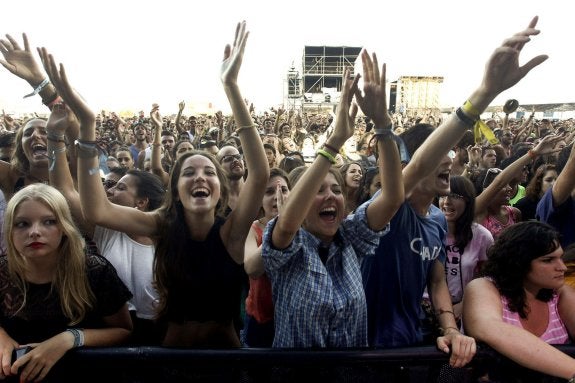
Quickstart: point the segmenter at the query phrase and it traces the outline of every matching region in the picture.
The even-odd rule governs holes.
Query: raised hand
[[[33,86],[37,86],[45,79],[40,67],[31,52],[27,36],[24,32],[23,37],[24,49],[22,49],[17,41],[9,35],[6,35],[6,39],[0,39],[0,50],[5,60],[0,60],[0,64],[16,76],[25,80]]]
[[[335,122],[335,127],[331,137],[329,138],[330,144],[333,140],[337,140],[337,148],[341,147],[345,142],[349,138],[354,134],[354,122],[358,109],[357,104],[351,102],[355,93],[357,93],[357,86],[360,75],[352,76],[349,68],[345,68],[342,80],[342,90],[339,103],[337,108],[337,112]]]
[[[54,105],[48,119],[46,127],[48,134],[52,133],[58,136],[64,135],[69,125],[69,115],[73,114],[71,110],[63,103],[59,103]]]
[[[181,101],[179,104],[179,111],[182,112],[184,110],[185,106],[185,101]]]
[[[79,95],[71,86],[68,80],[63,64],[60,64],[58,68],[52,55],[44,48],[39,48],[38,51],[45,69],[51,81],[58,93],[65,103],[74,113],[82,123],[95,125],[95,115],[94,113]]]
[[[548,154],[561,151],[561,148],[556,148],[556,143],[564,139],[564,135],[549,134],[539,141],[539,143],[531,150],[537,155],[541,155]]]
[[[234,41],[232,46],[226,45],[224,52],[224,59],[221,66],[221,80],[224,85],[236,85],[239,71],[243,58],[246,43],[249,33],[246,29],[246,22],[244,21],[237,24]]]
[[[377,57],[374,52],[371,58],[367,51],[363,50],[361,54],[363,70],[363,95],[358,88],[355,92],[357,102],[363,113],[372,120],[378,129],[386,128],[392,124],[391,117],[387,110],[387,99],[385,86],[386,84],[386,63],[383,64],[380,73]]]
[[[482,84],[482,88],[489,94],[496,95],[516,84],[532,69],[545,61],[549,57],[546,55],[540,55],[533,58],[522,66],[519,66],[519,55],[525,44],[531,40],[530,36],[538,35],[541,32],[535,28],[538,20],[537,16],[532,19],[527,28],[507,39],[494,52],[487,63]]]
[[[152,104],[152,109],[150,113],[150,117],[156,129],[161,129],[162,125],[162,120],[159,111],[159,105],[157,104]]]

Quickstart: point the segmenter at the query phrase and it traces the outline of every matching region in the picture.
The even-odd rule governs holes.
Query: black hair
[[[417,124],[401,133],[400,137],[404,142],[411,158],[413,158],[413,156],[416,151],[431,134],[435,130],[434,126],[427,124]]]
[[[162,182],[159,177],[151,173],[141,170],[131,169],[125,173],[132,176],[136,179],[135,185],[136,187],[136,196],[139,198],[148,198],[148,205],[147,210],[154,210],[161,206],[164,200],[166,192]]]
[[[453,233],[455,241],[454,245],[462,252],[473,237],[472,226],[475,214],[475,204],[476,194],[474,185],[468,178],[461,176],[452,176],[450,179],[450,192],[463,196],[466,204],[464,210],[459,218],[455,221],[455,233]]]
[[[513,312],[517,312],[521,318],[526,318],[528,313],[526,309],[526,297],[524,287],[524,279],[531,269],[531,262],[535,259],[555,251],[560,245],[558,232],[551,226],[545,223],[537,221],[525,221],[510,226],[504,229],[487,252],[488,258],[483,270],[483,274],[491,278],[497,287],[501,295],[507,298],[509,309]],[[541,289],[536,296],[541,301],[547,302],[553,297],[553,289]]]

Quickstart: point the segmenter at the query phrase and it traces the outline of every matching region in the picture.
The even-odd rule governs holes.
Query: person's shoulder
[[[493,237],[490,231],[484,226],[476,222],[473,222],[471,226],[472,230],[474,236],[479,236],[486,237],[492,240],[493,242]]]
[[[104,257],[98,254],[88,253],[86,255],[86,263],[88,270],[88,271],[101,270],[111,266],[111,263]]]

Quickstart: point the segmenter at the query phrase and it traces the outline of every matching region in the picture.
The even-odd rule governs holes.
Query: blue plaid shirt
[[[271,244],[271,234],[277,219],[272,220],[266,227],[263,238],[262,255],[266,271],[271,280],[275,310],[275,335],[273,347],[293,348],[298,347],[360,347],[367,346],[367,311],[359,260],[364,256],[373,254],[381,237],[389,231],[389,224],[383,231],[375,232],[368,227],[366,213],[369,201],[357,209],[356,213],[347,217],[342,223],[334,240],[329,247],[329,253],[325,266],[321,261],[318,252],[321,241],[303,228],[298,231],[289,247],[283,250],[276,250]]]

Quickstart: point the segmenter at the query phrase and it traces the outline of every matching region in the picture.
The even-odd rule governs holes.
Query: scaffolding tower
[[[389,106],[391,111],[409,115],[419,115],[426,111],[432,110],[437,111],[441,110],[440,98],[441,88],[444,78],[440,76],[401,76],[397,81],[392,83],[390,87],[390,101]]]
[[[332,46],[305,46],[302,61],[301,71],[302,75],[300,79],[299,73],[294,66],[289,70],[286,78],[287,90],[284,97],[284,104],[288,107],[298,108],[302,111],[323,110],[331,110],[338,103],[341,91],[343,71],[349,67],[353,73],[356,60],[361,51],[362,47]]]

